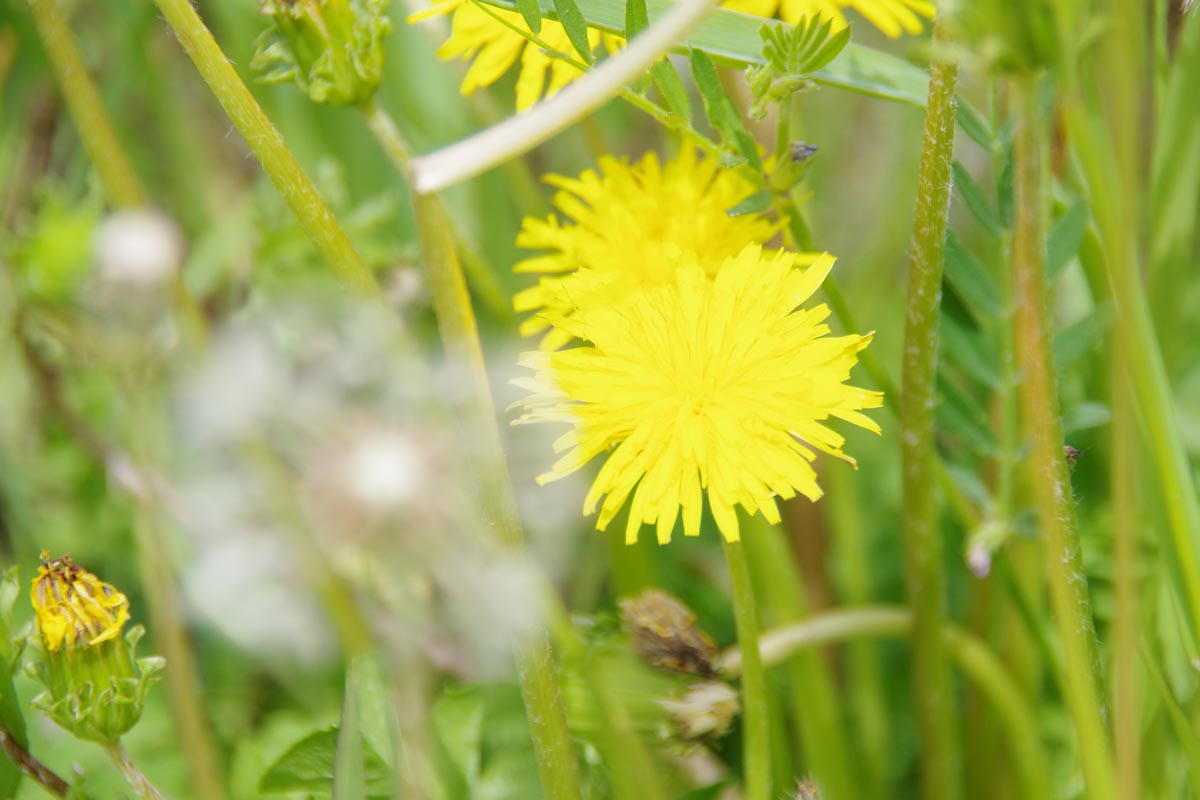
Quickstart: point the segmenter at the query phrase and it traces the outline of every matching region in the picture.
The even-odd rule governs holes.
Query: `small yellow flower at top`
[[[902,34],[915,35],[923,30],[922,18],[932,19],[935,12],[934,3],[927,0],[725,0],[724,7],[729,9],[767,18],[777,17],[794,26],[803,18],[816,15],[833,21],[833,30],[840,30],[847,25],[843,10],[849,8],[855,10],[889,38],[899,38]]]
[[[68,555],[52,560],[47,552],[43,549],[38,573],[33,582],[31,594],[37,629],[47,649],[55,653],[63,647],[83,647],[95,645],[118,636],[129,617],[128,601],[121,592],[73,562]]]
[[[523,112],[543,97],[550,97],[584,73],[564,59],[551,56],[530,39],[532,32],[522,16],[516,12],[490,6],[485,9],[475,0],[434,0],[431,8],[408,16],[408,23],[416,23],[435,16],[452,14],[451,35],[437,51],[438,57],[444,60],[459,58],[473,62],[459,89],[465,97],[498,81],[520,59],[521,65],[516,90],[516,109]],[[544,19],[537,37],[551,49],[580,60],[562,25],[550,19]],[[602,45],[609,53],[621,48],[623,40],[619,37],[588,28],[588,40],[593,52]]]
[[[551,327],[549,318],[570,315],[574,309],[614,304],[630,292],[671,283],[680,254],[694,254],[697,263],[714,273],[726,257],[735,255],[749,244],[763,244],[778,233],[783,224],[756,212],[731,218],[726,211],[755,192],[751,183],[735,170],[720,167],[717,160],[686,146],[678,157],[663,164],[650,152],[635,164],[608,156],[600,159],[598,171],[587,170],[577,178],[552,175],[545,180],[560,189],[553,201],[561,217],[526,218],[516,242],[521,248],[550,251],[517,263],[516,272],[542,274],[537,285],[519,292],[514,299],[515,310],[536,312],[520,326],[522,335],[544,334],[543,349],[557,349],[571,340],[564,328]],[[800,264],[812,263],[816,254],[791,256]]]
[[[736,505],[778,523],[777,497],[787,499],[799,493],[815,500],[822,495],[812,463],[817,450],[853,463],[841,450],[845,439],[826,424],[836,418],[878,433],[880,427],[860,411],[881,406],[882,394],[847,385],[850,371],[872,335],[828,336],[828,307],[801,308],[828,275],[835,259],[824,253],[808,270],[798,270],[790,253],[765,253],[759,245],[749,245],[714,269],[702,262],[683,260],[665,285],[636,292],[617,305],[581,308],[552,322],[588,345],[552,352],[524,353],[520,362],[535,374],[513,382],[531,393],[520,403],[527,411],[518,422],[563,422],[572,428],[553,445],[563,456],[538,482],[563,478],[602,454],[606,458],[585,500],[585,515],[600,507],[597,528],[603,530],[631,497],[625,540],[634,543],[643,524],[656,525],[658,542],[668,543],[680,515],[685,535],[699,535],[704,495],[721,534],[731,542],[739,539]]]

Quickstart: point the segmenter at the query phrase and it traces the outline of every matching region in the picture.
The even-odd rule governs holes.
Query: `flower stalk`
[[[56,0],[29,0],[30,9],[49,61],[87,154],[97,173],[105,194],[113,205],[122,208],[139,207],[146,205],[146,195],[117,136],[110,118],[103,106],[95,86],[90,77],[66,20]]]
[[[379,290],[374,277],[338,222],[284,142],[280,134],[257,103],[188,0],[156,0],[157,5],[203,78],[279,192],[298,219],[315,247],[328,263],[337,278],[349,288],[367,294],[377,294]]]
[[[476,444],[477,474],[482,475],[484,514],[492,522],[498,540],[514,547],[523,543],[524,535],[516,504],[473,310],[445,209],[437,195],[413,194],[413,203],[427,277],[447,358],[462,374],[466,387],[461,414],[468,432],[467,440]],[[548,800],[571,800],[582,797],[573,744],[568,727],[549,640],[544,633],[517,644],[518,677],[527,712],[543,789]]]
[[[51,794],[58,797],[66,797],[71,786],[62,778],[35,757],[19,743],[9,730],[0,725],[0,751],[27,776],[35,781]]]
[[[1039,734],[1037,720],[1020,687],[983,642],[968,633],[948,625],[941,631],[948,653],[967,677],[976,683],[987,697],[1004,723],[1021,788],[1019,796],[1028,800],[1049,800],[1053,795],[1049,768]],[[819,613],[801,622],[763,632],[759,642],[762,662],[766,667],[775,667],[801,651],[864,638],[883,637],[911,638],[915,633],[915,618],[911,611],[905,608],[885,606],[862,606]],[[744,669],[744,651],[739,648],[726,651],[721,660],[723,671],[736,675]]]
[[[1016,80],[1017,125],[1015,143],[1016,174],[1015,179],[1016,225],[1012,248],[1013,314],[1015,353],[1024,379],[1019,393],[1022,415],[1031,435],[1030,476],[1039,517],[1050,597],[1064,653],[1064,671],[1061,677],[1062,690],[1077,733],[1090,798],[1115,798],[1114,774],[1101,705],[1101,665],[1083,567],[1073,495],[1063,448],[1062,424],[1049,331],[1046,321],[1044,202],[1043,187],[1046,177],[1046,155],[1043,146],[1036,77],[1026,77]]]
[[[141,800],[163,800],[163,796],[133,761],[124,747],[118,740],[104,745],[105,751],[117,766],[137,797]]]
[[[759,626],[752,580],[743,544],[738,541],[723,540],[731,583],[733,608],[739,646],[743,655],[740,671],[744,727],[743,742],[744,788],[746,800],[768,800],[771,796],[770,721],[765,671],[759,649]]]
[[[914,616],[914,676],[915,700],[922,745],[922,781],[925,800],[950,800],[960,795],[958,748],[952,682],[942,632],[946,622],[942,535],[937,517],[933,411],[935,400],[940,303],[947,220],[950,198],[958,66],[937,48],[932,62],[919,178],[909,279],[900,408],[904,510],[903,521],[907,585]],[[934,48],[946,42],[945,22],[939,19],[934,28]]]

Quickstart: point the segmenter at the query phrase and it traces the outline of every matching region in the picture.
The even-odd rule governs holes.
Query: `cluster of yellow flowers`
[[[521,64],[516,91],[516,107],[518,111],[526,110],[544,96],[550,96],[581,75],[581,69],[553,53],[576,55],[562,24],[546,18],[536,38],[522,16],[518,12],[483,4],[483,0],[432,0],[432,6],[407,18],[411,24],[440,15],[452,15],[451,35],[436,53],[442,60],[463,59],[473,62],[461,85],[462,95],[468,95],[499,80],[519,59]],[[723,6],[733,10],[767,18],[778,18],[792,25],[813,14],[832,20],[837,30],[846,26],[845,8],[855,10],[890,38],[922,31],[922,19],[933,18],[934,6],[930,0],[726,0]],[[624,43],[621,37],[588,29],[590,48],[614,52]]]
[[[651,154],[635,165],[609,158],[577,179],[554,176],[549,181],[560,188],[554,204],[564,218],[527,219],[517,243],[550,251],[517,264],[517,271],[542,273],[538,284],[516,296],[517,309],[537,312],[522,329],[527,334],[542,334],[541,349],[521,356],[533,375],[514,382],[529,392],[520,422],[558,422],[572,426],[554,445],[561,458],[538,482],[563,478],[603,453],[608,455],[585,501],[585,514],[599,509],[597,527],[602,531],[631,497],[625,541],[635,542],[642,524],[655,525],[660,544],[669,541],[680,515],[686,536],[699,534],[704,494],[721,533],[732,542],[740,537],[735,505],[777,523],[776,497],[821,497],[812,463],[818,450],[853,463],[842,451],[843,438],[825,423],[833,417],[880,432],[860,410],[880,406],[883,395],[844,383],[871,335],[830,337],[825,304],[802,309],[835,264],[832,256],[765,250],[763,245],[778,232],[778,224],[756,213],[731,218],[724,212],[752,191],[750,184],[733,171],[688,150],[664,166]]]

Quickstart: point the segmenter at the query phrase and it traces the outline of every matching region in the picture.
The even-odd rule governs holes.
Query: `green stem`
[[[174,31],[182,46],[268,176],[296,216],[315,247],[341,282],[352,289],[367,293],[378,293],[378,287],[371,272],[273,125],[253,97],[188,0],[156,0],[158,7]]]
[[[987,696],[1004,723],[1022,787],[1021,797],[1027,800],[1051,800],[1052,786],[1049,768],[1040,739],[1036,717],[1016,683],[983,642],[970,634],[948,625],[941,632],[948,653],[963,671]],[[886,606],[866,606],[820,613],[802,622],[765,632],[760,640],[761,660],[767,667],[779,664],[801,650],[868,637],[913,637],[918,629],[914,615],[908,609]],[[734,675],[740,674],[744,667],[743,650],[731,649],[721,659],[722,670]]]
[[[136,796],[142,800],[163,800],[163,796],[132,760],[119,740],[110,743],[102,744],[103,748],[116,765]]]
[[[946,800],[960,796],[958,752],[953,690],[942,631],[946,623],[942,533],[938,523],[935,490],[934,410],[938,341],[938,325],[947,220],[950,196],[958,66],[936,55],[930,67],[930,82],[919,178],[909,279],[900,412],[904,508],[903,521],[907,585],[915,622],[913,668],[915,702],[922,743],[922,782],[926,800]],[[935,47],[945,41],[944,22],[937,22],[934,31]]]
[[[524,534],[517,510],[476,323],[446,211],[437,195],[413,194],[413,205],[429,286],[447,359],[460,374],[466,387],[460,410],[466,440],[474,445],[475,467],[481,479],[485,519],[491,520],[498,540],[513,546],[523,543]],[[543,789],[548,800],[581,798],[578,772],[549,642],[543,633],[517,646],[518,673],[535,747]]]
[[[470,242],[452,215],[447,214],[446,218],[458,247],[462,265],[473,288],[492,313],[502,320],[511,320],[513,315],[508,297],[497,281],[489,265],[474,244]],[[360,108],[372,133],[399,172],[407,177],[411,149],[393,120],[375,99],[371,97]]]
[[[1043,184],[1047,177],[1036,78],[1024,78],[1015,84],[1017,111],[1015,187],[1016,225],[1012,251],[1014,349],[1024,378],[1020,393],[1021,408],[1031,436],[1030,476],[1039,515],[1050,597],[1064,652],[1064,672],[1059,675],[1062,690],[1077,733],[1090,798],[1115,798],[1114,775],[1100,701],[1100,662],[1083,567],[1072,491],[1063,449],[1062,426],[1050,338],[1046,323],[1045,252]]]
[[[725,541],[724,545],[731,581],[732,599],[738,642],[745,656],[741,667],[741,687],[744,725],[743,776],[745,800],[767,800],[771,798],[770,723],[765,670],[759,653],[757,612],[751,576],[742,543]]]
[[[1138,517],[1137,513],[1139,474],[1137,467],[1136,425],[1130,388],[1124,382],[1126,354],[1121,335],[1117,333],[1112,375],[1113,420],[1112,427],[1113,452],[1110,464],[1110,483],[1113,494],[1114,587],[1112,704],[1116,770],[1120,798],[1137,798],[1139,793],[1141,725],[1138,651],[1140,637],[1138,571]]]
[[[839,690],[823,653],[812,650],[788,662],[788,679],[803,745],[814,775],[826,796],[835,799],[861,797],[850,761],[844,718],[841,712]],[[752,565],[760,588],[758,595],[764,602],[763,622],[774,625],[800,621],[810,615],[803,576],[780,530],[766,524],[759,515],[747,520],[743,546]],[[797,531],[798,536],[807,531]]]
[[[146,204],[145,194],[127,157],[119,142],[109,116],[105,111],[66,21],[55,0],[29,0],[30,8],[39,34],[78,133],[110,202],[117,207],[138,207]]]

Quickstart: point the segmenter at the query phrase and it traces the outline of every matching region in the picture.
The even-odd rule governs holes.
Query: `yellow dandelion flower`
[[[91,646],[117,637],[129,618],[128,601],[121,592],[71,561],[69,556],[51,560],[47,551],[41,551],[41,565],[33,582],[31,596],[37,628],[47,649],[54,653],[64,646]]]
[[[818,15],[833,21],[835,30],[843,29],[847,23],[842,9],[849,8],[855,10],[889,38],[897,38],[904,34],[912,35],[920,33],[923,27],[922,18],[932,19],[935,12],[934,3],[927,0],[726,0],[724,7],[729,9],[767,18],[777,17],[795,26],[802,18]]]
[[[409,16],[408,22],[415,23],[434,16],[452,14],[451,35],[436,53],[443,61],[458,58],[472,62],[460,88],[461,93],[466,96],[499,80],[519,59],[521,64],[516,90],[516,107],[518,111],[526,110],[544,96],[549,97],[584,73],[563,59],[550,56],[518,31],[533,35],[523,17],[517,12],[491,7],[485,10],[474,0],[434,0],[433,7]],[[537,37],[555,51],[577,56],[562,24],[545,18]],[[593,51],[602,45],[612,53],[621,46],[622,38],[588,28],[588,40]]]
[[[585,515],[601,506],[596,528],[603,530],[632,494],[625,541],[635,542],[642,524],[655,524],[659,543],[669,541],[680,513],[685,535],[698,535],[704,494],[720,531],[729,542],[740,538],[735,505],[775,523],[780,518],[774,497],[790,498],[798,492],[814,500],[822,496],[812,464],[818,450],[853,463],[842,451],[844,438],[825,424],[834,417],[879,433],[878,425],[859,411],[880,406],[883,395],[845,384],[858,353],[870,343],[872,335],[828,337],[828,307],[800,308],[829,273],[835,259],[824,253],[808,270],[797,270],[789,253],[764,253],[759,245],[751,245],[724,261],[712,279],[698,263],[680,265],[669,284],[634,294],[617,306],[583,309],[554,322],[590,344],[562,351],[523,353],[521,363],[535,374],[514,383],[532,393],[520,403],[527,411],[518,422],[559,422],[573,427],[554,444],[563,457],[538,482],[563,478],[602,453],[608,454],[585,500]]]
[[[551,251],[516,264],[516,272],[543,274],[537,285],[519,292],[514,299],[515,310],[538,312],[520,326],[523,336],[545,332],[543,349],[556,349],[571,340],[563,328],[551,328],[548,318],[569,315],[574,308],[612,304],[631,292],[672,282],[676,263],[687,253],[714,272],[726,257],[739,253],[745,245],[765,243],[783,226],[758,213],[732,217],[725,212],[755,191],[753,185],[734,170],[721,168],[716,160],[689,148],[664,165],[650,152],[636,165],[610,157],[601,158],[598,171],[587,170],[576,179],[553,174],[545,180],[560,189],[553,202],[563,220],[551,214],[547,219],[526,218],[516,243],[522,248]],[[815,255],[797,256],[799,263],[811,263]]]

